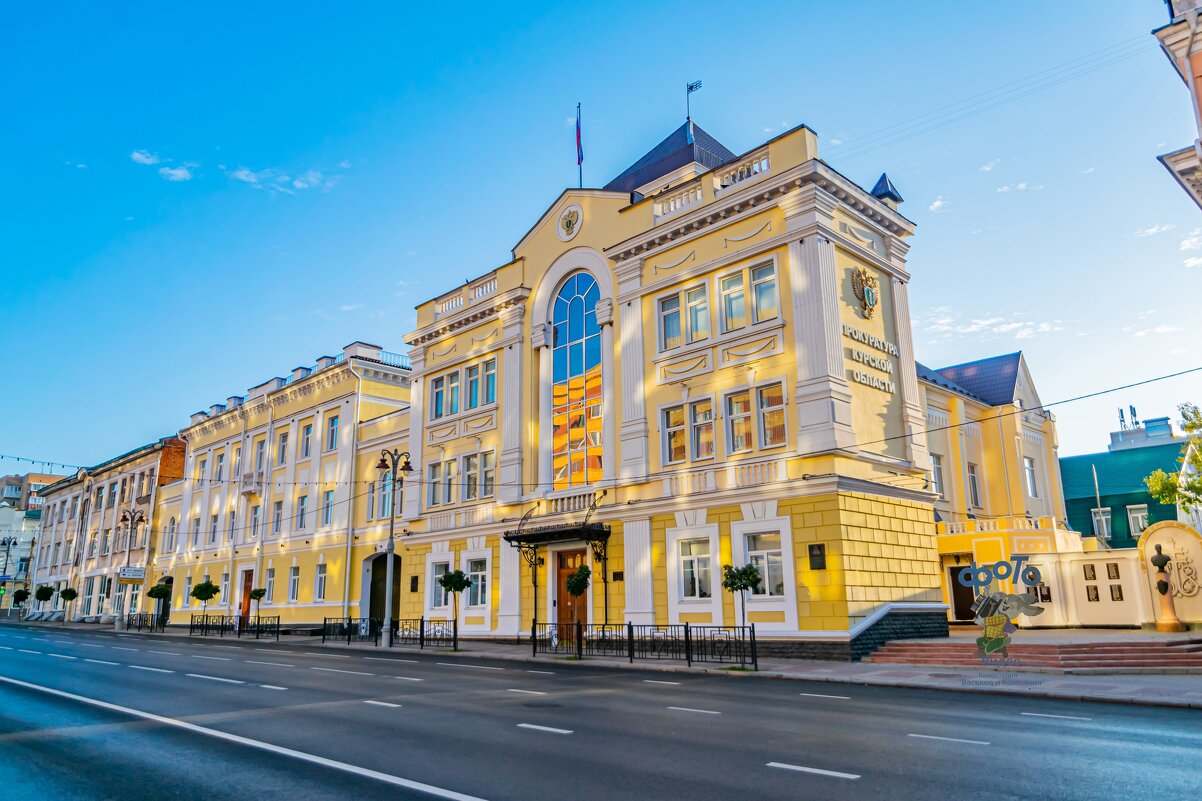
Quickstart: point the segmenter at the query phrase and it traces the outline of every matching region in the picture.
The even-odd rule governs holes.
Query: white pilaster
[[[517,635],[521,626],[520,599],[520,555],[516,549],[501,539],[499,546],[499,563],[500,587],[497,629],[497,634]]]
[[[626,598],[626,621],[635,624],[654,624],[654,614],[651,541],[651,522],[650,517],[625,521],[623,525],[624,579]]]
[[[894,328],[899,350],[898,367],[901,378],[900,385],[903,408],[906,450],[906,455],[916,469],[928,470],[930,463],[924,415],[917,380],[908,296],[908,283],[895,276],[891,282],[893,305]],[[896,239],[893,246],[895,264],[904,254],[906,246]]]
[[[623,298],[618,311],[619,333],[619,358],[621,363],[622,383],[621,459],[620,474],[623,479],[636,479],[647,475],[648,426],[645,405],[645,382],[642,302],[640,297],[629,295],[641,287],[643,263],[642,258],[623,263],[616,268],[619,298]]]
[[[522,445],[523,402],[524,360],[525,347],[522,336],[522,321],[525,309],[525,305],[517,305],[504,310],[500,315],[502,330],[502,339],[509,342],[502,355],[502,395],[499,410],[501,417],[501,450],[498,465],[498,480],[497,493],[498,501],[504,503],[517,503],[523,494]]]
[[[424,402],[426,398],[426,382],[420,372],[424,370],[425,347],[414,347],[409,351],[415,377],[412,379],[410,395],[410,419],[409,448],[411,462],[418,480],[414,482],[406,482],[402,494],[402,512],[404,520],[412,521],[421,517],[421,505],[425,476],[428,474],[423,459],[423,453],[425,422]]]
[[[803,454],[854,448],[855,439],[851,421],[851,393],[845,374],[839,314],[840,290],[835,261],[835,248],[831,235],[836,200],[822,189],[809,185],[791,193],[779,204],[786,215],[787,230],[800,236],[788,244],[788,266],[792,291],[792,318],[797,357],[797,380],[795,394],[798,410],[798,447]]]
[[[603,364],[602,431],[602,480],[612,480],[617,473],[616,465],[619,457],[618,450],[617,423],[615,415],[615,395],[618,390],[613,376],[614,364],[613,300],[608,298],[601,298],[596,305],[596,317],[601,330],[601,348]]]
[[[537,465],[538,486],[536,494],[543,495],[552,489],[552,444],[553,440],[551,387],[554,379],[550,324],[544,322],[535,324],[533,330],[532,341],[538,360],[539,377],[538,394],[538,420]]]

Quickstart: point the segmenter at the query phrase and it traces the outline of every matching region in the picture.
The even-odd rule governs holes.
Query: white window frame
[[[943,469],[943,458],[940,454],[930,454],[931,464],[930,480],[931,490],[937,494],[940,499],[946,499],[944,491],[945,487]]]
[[[688,429],[688,449],[689,457],[694,461],[702,461],[711,460],[716,457],[718,441],[717,437],[715,408],[717,404],[712,396],[688,401],[687,423]],[[701,456],[698,451],[698,431],[706,426],[710,428],[710,452],[709,456]],[[697,407],[707,403],[710,407],[710,417],[708,421],[698,423],[696,415]]]
[[[308,495],[305,493],[297,496],[295,504],[294,526],[294,530],[299,531],[305,529],[307,520],[306,519],[307,515]]]
[[[491,619],[493,586],[493,571],[492,550],[487,548],[459,552],[460,569],[471,578],[472,574],[469,569],[473,561],[483,560],[485,564],[484,574],[486,583],[484,595],[481,603],[475,605],[471,602],[474,585],[466,590],[460,604],[460,630],[486,632],[492,629]],[[470,624],[466,620],[468,616],[482,618],[482,622]]]
[[[446,569],[443,573],[451,572],[453,562],[451,553],[443,553],[431,556],[427,573],[428,579],[427,607],[430,611],[445,612],[453,607],[449,592],[444,589],[437,581],[439,575],[438,568],[444,565]]]
[[[664,465],[674,465],[686,463],[689,458],[689,438],[691,429],[688,423],[688,412],[685,404],[679,403],[664,406],[659,408],[659,425],[661,436],[661,458]],[[682,441],[681,456],[676,459],[672,458],[672,451],[670,441],[672,432],[678,433]],[[669,424],[669,416],[674,412],[679,412],[680,423],[674,426]]]
[[[327,581],[327,565],[324,563],[319,563],[315,566],[313,599],[314,603],[325,601]]]
[[[326,426],[325,451],[328,452],[336,450],[338,446],[339,432],[340,424],[339,415],[335,414],[328,417]]]
[[[975,463],[968,462],[966,468],[966,475],[969,505],[973,508],[982,508],[982,497],[980,489],[980,473],[979,466]]]
[[[297,459],[308,459],[311,455],[311,451],[313,428],[313,423],[307,423],[301,427],[301,433],[300,452]]]
[[[668,581],[668,611],[670,623],[681,623],[680,614],[709,613],[713,624],[718,625],[722,623],[723,592],[721,588],[721,556],[719,530],[718,524],[700,524],[667,529],[665,542]],[[709,598],[687,599],[682,597],[683,585],[683,570],[680,549],[681,541],[708,538],[710,565],[710,594]]]
[[[660,353],[688,346],[712,338],[712,314],[709,301],[710,292],[708,279],[663,293],[655,298],[657,336]],[[680,342],[672,345],[667,345],[664,304],[674,300],[677,306],[674,312],[679,318]],[[704,307],[704,331],[694,330],[693,319],[693,310],[698,307]],[[698,292],[702,293],[699,299],[694,294]]]
[[[265,571],[265,575],[263,587],[266,591],[263,601],[269,605],[273,604],[275,576],[275,571],[274,567],[268,567]]]
[[[729,455],[750,453],[754,452],[756,446],[755,435],[755,421],[756,411],[753,387],[743,387],[733,388],[722,395],[722,412],[725,423],[725,453]],[[734,440],[733,430],[736,419],[747,419],[751,442],[749,447],[736,450],[733,446]],[[744,394],[748,396],[747,412],[736,416],[731,412],[730,399],[738,394]]]
[[[1024,456],[1023,461],[1025,482],[1028,496],[1033,499],[1039,499],[1038,484],[1038,468],[1034,457]]]
[[[333,516],[334,494],[334,490],[324,490],[322,496],[321,522],[323,526],[328,526],[332,524]]]
[[[1134,539],[1138,539],[1140,535],[1150,524],[1149,509],[1147,504],[1135,504],[1126,506],[1126,511],[1128,522],[1129,536]],[[1142,517],[1143,525],[1137,529],[1136,520]]]
[[[480,486],[480,453],[473,453],[462,456],[460,473],[461,479],[461,498],[465,502],[478,500]]]
[[[261,514],[261,504],[251,505],[251,525],[249,531],[249,537],[253,538],[257,537]]]
[[[750,321],[744,269],[739,269],[716,277],[719,307],[720,329],[721,333],[725,334],[745,329]],[[737,324],[733,324],[728,313],[728,298],[735,295],[741,295],[743,307],[741,319]],[[737,279],[738,283],[737,289],[727,289],[725,285],[733,279]]]
[[[272,519],[272,535],[278,535],[282,533],[283,511],[283,500],[277,500],[273,502]]]
[[[1111,507],[1095,507],[1091,509],[1091,522],[1094,535],[1100,539],[1107,541],[1111,539],[1113,531],[1113,524],[1112,511]],[[1098,523],[1102,524],[1101,528]]]
[[[779,319],[781,312],[781,298],[779,276],[776,259],[770,261],[751,265],[747,268],[748,282],[748,292],[747,305],[753,325]],[[758,295],[756,291],[757,287],[768,283],[772,283],[776,301],[776,313],[769,317],[762,317]],[[755,278],[755,272],[768,267],[771,271],[771,278]]]
[[[758,437],[758,446],[760,450],[765,450],[785,447],[789,441],[788,430],[788,395],[783,381],[768,381],[757,385],[754,389],[754,407],[757,420],[756,430]],[[779,412],[782,419],[782,438],[779,443],[767,444],[766,439],[766,430],[765,417],[767,412]],[[765,390],[770,389],[774,386],[779,386],[781,395],[781,405],[766,407],[761,403],[761,393]]]
[[[298,565],[292,565],[289,570],[288,603],[295,603],[299,602],[300,568]]]
[[[277,437],[277,457],[276,466],[281,466],[287,463],[288,435],[288,431],[281,431]]]

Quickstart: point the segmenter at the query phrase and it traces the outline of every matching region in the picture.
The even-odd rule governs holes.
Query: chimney
[[[202,410],[193,413],[190,418],[190,424],[195,425],[203,422],[209,418],[209,414]]]
[[[216,416],[222,413],[226,410],[226,406],[223,404],[212,404],[209,409],[209,416]]]
[[[229,396],[226,401],[227,407],[232,409],[240,407],[245,400],[243,396],[233,395],[235,396]]]
[[[357,341],[344,347],[344,354],[347,359],[358,357],[370,359],[378,361],[382,350],[381,346]]]
[[[320,370],[332,366],[336,361],[335,357],[326,355],[319,357],[316,361],[316,369]]]
[[[293,369],[291,379],[293,382],[298,381],[310,375],[312,371],[311,368],[305,367],[297,367]]]

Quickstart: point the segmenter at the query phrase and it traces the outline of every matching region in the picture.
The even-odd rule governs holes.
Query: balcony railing
[[[720,192],[738,184],[767,173],[770,169],[770,164],[767,152],[762,151],[735,165],[719,173],[715,189]]]
[[[262,471],[245,473],[241,476],[239,484],[241,494],[247,494],[262,495],[265,481],[265,473]]]
[[[654,218],[656,222],[680,212],[703,201],[703,194],[700,185],[693,185],[683,190],[672,193],[667,193],[654,200]]]
[[[665,497],[675,497],[722,490],[747,488],[787,480],[787,467],[784,459],[774,459],[767,461],[762,461],[733,464],[725,467],[713,467],[697,470],[670,474],[663,479],[663,493]]]
[[[948,522],[937,522],[936,527],[937,534],[943,535],[1021,531],[1043,531],[1054,532],[1059,530],[1055,518],[1051,517],[1005,517]]]
[[[408,355],[393,352],[381,351],[380,356],[380,360],[383,364],[408,370],[412,370],[412,363]]]

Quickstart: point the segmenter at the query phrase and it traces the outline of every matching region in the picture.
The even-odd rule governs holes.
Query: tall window
[[[482,454],[481,463],[481,497],[493,497],[495,490],[495,464],[496,456],[495,451],[489,451]]]
[[[256,537],[258,533],[261,510],[261,505],[255,505],[251,507],[251,514],[249,536],[252,538]]]
[[[728,451],[734,453],[750,451],[753,446],[750,391],[744,390],[726,396],[727,437]]]
[[[327,424],[326,441],[326,450],[331,451],[336,449],[338,445],[339,417],[335,415],[328,418]]]
[[[483,606],[487,604],[488,595],[487,588],[487,559],[473,559],[468,561],[468,576],[471,582],[468,594],[468,605],[473,607]]]
[[[930,489],[942,498],[944,495],[944,482],[941,456],[933,454],[930,456],[932,467],[930,481]]]
[[[665,464],[677,463],[686,460],[686,447],[685,412],[683,406],[676,406],[664,410],[662,414],[662,426],[664,441],[664,460]]]
[[[766,264],[751,269],[751,278],[753,309],[753,319],[756,323],[775,318],[779,315],[779,303],[775,269],[774,264]]]
[[[468,409],[477,408],[480,404],[480,365],[474,365],[466,368],[465,405]]]
[[[214,472],[214,480],[219,482],[223,480],[224,472],[224,463],[225,457],[224,453],[221,453],[216,456]],[[124,493],[124,487],[123,489],[123,495]]]
[[[375,517],[375,482],[373,481],[368,483],[366,495],[366,517],[367,521],[372,521]]]
[[[979,483],[978,468],[976,464],[968,463],[967,468],[967,478],[969,498],[970,504],[974,507],[981,507],[981,499]]]
[[[201,518],[198,517],[193,518],[192,533],[192,544],[194,548],[199,545],[200,532],[201,528]]]
[[[207,459],[201,459],[198,464],[197,477],[200,482],[203,482],[207,476]]]
[[[713,422],[713,402],[707,399],[690,404],[691,445],[692,459],[706,459],[714,456]]]
[[[308,497],[307,495],[300,495],[296,501],[295,528],[298,530],[305,528]]]
[[[177,527],[177,523],[176,518],[171,517],[168,523],[166,539],[166,545],[165,550],[170,551],[174,550]]]
[[[321,563],[316,566],[314,584],[314,601],[321,601],[325,600],[326,590],[327,564]]]
[[[229,582],[229,572],[223,572],[221,577],[219,599],[225,602],[228,598]]]
[[[273,505],[272,533],[276,535],[280,534],[282,529],[283,507],[283,500],[276,500]]]
[[[477,500],[479,487],[479,454],[463,456],[462,479],[462,485],[461,494],[464,501]]]
[[[428,466],[428,506],[434,506],[451,503],[453,499],[453,484],[455,460],[434,463]]]
[[[1149,519],[1148,506],[1145,504],[1126,506],[1128,519],[1130,536],[1133,538],[1137,537],[1149,526]]]
[[[484,403],[489,404],[495,402],[496,394],[497,360],[495,358],[485,361],[483,366],[484,376]]]
[[[1038,492],[1037,477],[1035,461],[1032,457],[1024,457],[1024,471],[1028,494],[1032,498],[1039,498]]]
[[[255,471],[261,473],[264,469],[265,465],[266,439],[261,439],[256,444]]]
[[[234,538],[234,534],[236,526],[236,511],[231,510],[228,513],[227,542],[232,542]]]
[[[324,490],[322,498],[322,525],[331,525],[332,519],[334,492],[333,490]]]
[[[457,371],[447,375],[447,414],[453,415],[459,413],[460,397],[460,373]]]
[[[274,568],[268,568],[265,572],[264,590],[266,590],[266,594],[264,600],[269,604],[273,603],[275,571]]]
[[[710,559],[709,539],[687,539],[679,542],[680,561],[681,599],[703,599],[711,597]]]
[[[392,491],[393,483],[391,471],[386,471],[380,480],[379,504],[378,517],[382,519],[390,517],[392,508]]]
[[[760,421],[760,442],[762,448],[777,446],[785,443],[785,427],[784,394],[782,384],[778,383],[757,389],[757,403]]]
[[[665,350],[706,338],[709,334],[709,314],[707,286],[702,284],[680,291],[659,301],[659,313],[661,349]]]
[[[748,534],[746,540],[748,562],[759,570],[761,579],[759,584],[752,590],[753,595],[780,596],[784,594],[784,577],[780,533],[768,533]]]
[[[721,298],[722,328],[724,332],[740,329],[746,325],[746,316],[744,282],[742,271],[733,275],[724,277],[719,282]]]
[[[310,457],[313,428],[313,424],[307,424],[302,428],[300,444],[300,454],[299,458],[306,458]]]
[[[288,433],[286,432],[281,432],[278,437],[277,446],[277,465],[282,465],[287,461]]]
[[[436,419],[444,416],[445,384],[445,377],[440,376],[431,380],[431,418]]]
[[[193,586],[193,577],[190,575],[185,578],[185,590],[182,600],[182,605],[186,604],[190,605],[194,602],[191,595]]]
[[[555,299],[553,314],[554,337],[552,350],[553,376],[552,398],[553,416],[552,460],[554,485],[556,489],[585,485],[602,479],[602,404],[601,335],[596,316],[599,289],[595,278],[587,272],[578,272],[569,277]]]
[[[1095,508],[1091,510],[1094,535],[1100,539],[1109,540],[1112,532],[1111,523],[1111,508]]]
[[[241,460],[242,450],[241,446],[236,446],[233,453],[232,472],[235,479],[241,471]]]
[[[297,565],[290,568],[289,576],[288,597],[288,601],[295,602],[298,600],[299,593],[300,573],[300,569]]]
[[[443,575],[449,572],[450,565],[446,562],[440,562],[433,565],[431,588],[431,608],[443,608],[449,605],[449,592],[439,584],[439,578]]]
[[[208,542],[211,544],[216,543],[219,523],[219,516],[216,514],[211,514],[210,519],[210,529]]]

